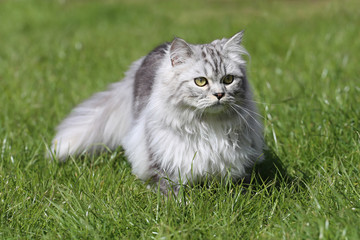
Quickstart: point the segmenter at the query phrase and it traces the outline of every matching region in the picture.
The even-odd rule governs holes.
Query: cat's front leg
[[[180,184],[172,180],[164,174],[159,172],[155,174],[154,175],[151,179],[151,183],[155,189],[156,190],[160,190],[160,192],[164,195],[168,197],[172,196],[177,197],[180,189]]]

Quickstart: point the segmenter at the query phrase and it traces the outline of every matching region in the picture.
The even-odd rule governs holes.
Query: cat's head
[[[190,44],[182,39],[177,38],[173,40],[169,49],[171,65],[175,76],[173,84],[175,85],[178,98],[181,99],[181,103],[206,113],[214,114],[223,112],[232,109],[241,103],[246,98],[249,91],[245,73],[245,62],[241,56],[248,54],[241,44],[243,32],[240,32],[229,39],[216,40],[208,44],[196,45]]]

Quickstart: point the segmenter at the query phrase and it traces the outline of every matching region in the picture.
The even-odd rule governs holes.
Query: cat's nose
[[[226,94],[222,92],[218,93],[216,93],[212,94],[216,97],[217,97],[218,101],[219,100]]]

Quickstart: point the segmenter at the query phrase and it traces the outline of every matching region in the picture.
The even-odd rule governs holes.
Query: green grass
[[[360,239],[360,234],[360,79],[359,75],[360,47],[360,1],[234,1],[146,1],[66,1],[2,0],[0,7],[0,239],[46,238],[51,239],[60,238],[101,239],[106,238],[151,239]],[[95,92],[105,89],[108,84],[121,79],[130,63],[148,52],[158,44],[178,36],[195,43],[207,42],[217,38],[228,37],[242,29],[246,30],[244,43],[251,55],[249,74],[261,112],[264,116],[265,135],[268,146],[275,156],[270,158],[282,162],[290,181],[278,177],[263,184],[258,175],[245,194],[240,186],[212,183],[210,188],[197,187],[184,189],[180,197],[182,201],[168,200],[158,193],[150,190],[133,175],[121,149],[95,158],[78,159],[62,164],[51,162],[43,156],[52,138],[56,126],[74,106]]]

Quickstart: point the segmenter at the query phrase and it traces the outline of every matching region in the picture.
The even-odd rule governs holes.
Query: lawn
[[[0,4],[0,239],[24,239],[31,238],[60,239],[101,239],[112,238],[137,239],[360,239],[360,30],[360,2],[356,0],[330,1],[213,1],[157,1],[135,0],[78,1],[2,0]],[[253,182],[245,192],[243,186],[224,182],[182,189],[178,200],[169,199],[149,189],[133,175],[121,149],[95,157],[73,159],[63,164],[52,162],[44,157],[57,126],[76,104],[121,78],[131,63],[164,41],[171,41],[176,35],[192,43],[204,43],[219,38],[228,37],[245,28],[244,44],[251,56],[248,67],[248,72],[263,119],[270,160],[278,162],[283,169],[265,181],[264,173],[271,164],[262,166],[262,173],[254,174]]]

